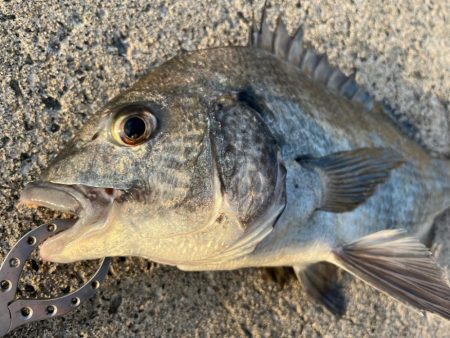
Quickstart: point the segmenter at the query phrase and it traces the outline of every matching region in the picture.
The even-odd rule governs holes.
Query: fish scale
[[[84,127],[79,138],[50,165],[41,183],[29,184],[23,194],[23,203],[54,207],[64,211],[77,210],[78,221],[71,229],[48,240],[42,245],[41,256],[53,261],[64,262],[110,256],[139,256],[186,270],[224,270],[262,266],[269,267],[292,266],[308,295],[338,315],[342,308],[334,288],[337,268],[343,269],[405,304],[450,319],[450,288],[441,270],[422,241],[429,240],[434,218],[450,206],[450,163],[446,160],[433,158],[417,139],[414,128],[396,119],[396,113],[385,104],[377,102],[349,76],[332,67],[326,58],[304,45],[302,28],[290,36],[280,19],[272,32],[263,14],[262,28],[253,30],[250,46],[217,48],[181,54],[156,68],[101,109]],[[138,139],[129,139],[121,122],[133,118],[132,124],[144,126],[133,133]],[[103,190],[106,203],[77,195],[76,191],[99,191]]]

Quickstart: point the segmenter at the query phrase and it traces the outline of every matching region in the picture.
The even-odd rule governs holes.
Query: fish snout
[[[81,207],[80,201],[71,192],[73,189],[67,186],[60,185],[44,182],[33,182],[26,185],[20,196],[19,205],[24,205],[28,207],[37,207],[42,206],[57,211],[70,212],[68,213],[77,214]]]

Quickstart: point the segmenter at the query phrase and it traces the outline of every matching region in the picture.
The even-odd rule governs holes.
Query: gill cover
[[[186,270],[195,270],[244,256],[252,252],[255,248],[272,230],[276,221],[284,209],[286,202],[285,179],[286,171],[281,159],[278,146],[268,127],[260,117],[258,112],[244,101],[239,99],[239,93],[229,93],[221,96],[210,109],[210,126],[209,131],[212,155],[219,180],[222,203],[216,222],[216,230],[219,234],[225,225],[236,234],[234,240],[221,250],[203,258],[178,264],[179,268]]]
[[[237,96],[231,94],[220,97],[211,112],[211,126],[210,131],[213,154],[220,178],[222,192],[228,204],[244,227],[248,226],[254,219],[272,204],[278,177],[284,169],[278,156],[278,146],[270,131],[254,109],[250,107],[244,102],[240,101]]]

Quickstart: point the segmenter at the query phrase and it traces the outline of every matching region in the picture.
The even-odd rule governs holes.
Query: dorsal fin
[[[381,110],[389,117],[402,132],[418,143],[425,149],[430,150],[423,141],[417,128],[406,120],[403,115],[395,111],[390,105],[385,102],[377,102],[372,95],[356,83],[355,78],[355,73],[348,76],[338,69],[330,65],[326,54],[318,54],[303,42],[303,30],[300,26],[292,37],[280,17],[278,17],[275,30],[272,30],[267,19],[267,3],[264,5],[260,23],[253,19],[253,25],[250,31],[249,42],[249,47],[262,49],[273,54],[277,57],[300,68],[305,75],[311,79],[326,86],[329,90],[339,94],[352,101],[360,103],[368,112],[375,110]]]
[[[357,85],[354,79],[354,75],[347,76],[339,70],[332,67],[328,62],[327,56],[323,54],[317,54],[313,49],[306,46],[303,40],[303,32],[302,27],[298,29],[294,36],[290,36],[285,25],[279,16],[275,30],[272,30],[267,19],[266,5],[263,10],[262,19],[259,30],[255,22],[253,26],[250,41],[250,46],[265,50],[273,54],[279,58],[292,64],[300,68],[305,75],[314,80],[323,84],[331,90],[339,93],[349,99],[355,101],[360,102],[370,111],[373,107],[373,98],[363,89]]]

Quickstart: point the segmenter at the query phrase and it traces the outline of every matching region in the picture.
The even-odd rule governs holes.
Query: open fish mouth
[[[75,215],[77,219],[76,223],[70,228],[46,240],[41,246],[40,251],[40,255],[42,259],[50,261],[64,263],[67,259],[64,258],[64,251],[71,245],[83,238],[91,236],[94,233],[100,231],[107,221],[114,201],[121,192],[111,188],[101,188],[82,185],[67,185],[48,182],[34,182],[27,185],[21,194],[19,204],[29,207],[44,207],[56,211],[66,212]]]

